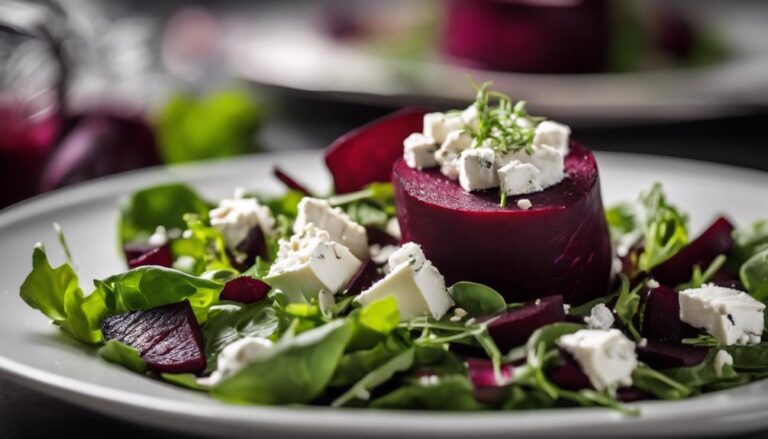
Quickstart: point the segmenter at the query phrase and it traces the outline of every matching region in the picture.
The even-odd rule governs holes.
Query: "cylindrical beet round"
[[[471,281],[483,283],[496,289],[509,301],[527,300],[552,295],[562,295],[566,303],[577,304],[607,294],[612,258],[610,242],[601,197],[597,166],[593,156],[584,146],[571,142],[571,152],[565,159],[566,178],[559,184],[540,192],[508,198],[506,208],[499,207],[499,190],[468,193],[435,169],[422,171],[410,168],[401,158],[394,166],[393,181],[400,225],[404,242],[412,241],[421,245],[427,257],[437,266],[448,282]],[[531,200],[532,206],[527,211],[518,207],[517,200],[525,198]]]

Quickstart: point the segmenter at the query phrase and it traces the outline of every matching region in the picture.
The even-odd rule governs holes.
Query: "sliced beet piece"
[[[393,165],[403,154],[403,140],[413,132],[421,132],[423,128],[423,117],[426,112],[424,108],[408,107],[392,113],[345,134],[333,142],[326,151],[325,161],[333,177],[336,192],[340,194],[359,190],[371,182],[386,182],[390,180]]]
[[[459,281],[472,281],[487,285],[497,290],[511,303],[556,294],[562,295],[567,303],[577,305],[608,293],[612,260],[612,251],[601,198],[597,166],[593,156],[584,146],[571,142],[571,151],[565,161],[566,177],[561,183],[540,192],[508,198],[507,207],[499,207],[498,189],[469,193],[436,170],[420,170],[410,168],[402,159],[395,164],[393,178],[398,215],[404,243],[410,241],[420,244],[425,254],[445,276],[448,285]],[[519,209],[516,200],[528,198],[533,206],[527,210]]]
[[[636,349],[639,359],[653,368],[662,369],[678,367],[690,367],[695,366],[703,362],[710,350],[705,347],[687,345],[680,343],[649,340],[644,346],[638,346]]]
[[[138,256],[128,260],[127,264],[130,269],[142,266],[154,265],[171,268],[173,265],[173,259],[170,248],[167,244],[162,246],[153,248]],[[127,250],[125,254],[129,254]]]
[[[377,281],[383,277],[379,271],[375,263],[369,258],[364,260],[356,273],[351,279],[346,289],[346,295],[357,295],[366,290]]]
[[[160,373],[200,373],[205,369],[206,363],[200,330],[189,302],[184,302],[166,305],[147,310],[129,312],[109,317],[102,321],[100,326],[105,340],[115,339],[138,350],[150,370]]]
[[[308,189],[281,169],[275,165],[273,168],[273,175],[280,181],[289,189],[299,192],[307,196],[312,196]]]
[[[153,246],[146,243],[126,243],[123,247],[123,249],[126,261],[131,261],[129,260],[135,259],[157,248],[156,246]]]
[[[259,301],[265,298],[271,287],[261,280],[248,276],[240,276],[226,282],[220,294],[220,299],[244,303],[251,303]]]
[[[573,391],[585,389],[594,389],[588,377],[582,371],[578,364],[568,352],[560,350],[560,353],[563,360],[563,364],[552,370],[549,374],[549,378],[558,386],[564,389]]]
[[[696,329],[680,320],[679,293],[661,284],[659,287],[645,290],[641,292],[641,299],[644,303],[641,309],[644,309],[642,323],[640,331],[643,336],[651,340],[668,341],[678,341],[688,337],[695,337],[698,332]]]
[[[691,278],[693,266],[698,265],[704,271],[718,255],[727,254],[733,245],[734,241],[732,235],[734,227],[727,219],[720,217],[698,237],[669,259],[652,270],[654,276],[659,282],[669,285],[677,285],[687,281]]]
[[[501,382],[497,381],[494,371],[492,361],[487,359],[473,358],[467,358],[468,376],[473,386],[473,394],[476,400],[482,403],[489,404],[498,404],[504,401],[509,394],[509,385],[513,379],[513,367],[509,365],[502,365],[500,370],[501,374]]]
[[[398,239],[386,232],[380,228],[376,227],[366,227],[367,236],[368,236],[369,245],[377,244],[381,246],[392,245],[396,246],[399,244]]]
[[[269,255],[268,253],[267,242],[263,232],[260,226],[253,227],[244,240],[236,246],[236,250],[241,253],[247,255],[243,261],[238,261],[230,254],[230,260],[233,266],[239,270],[243,271],[250,267],[255,263],[256,257],[260,257],[267,260]]]
[[[626,403],[631,402],[650,399],[651,395],[644,391],[635,387],[625,387],[617,389],[616,394],[616,398],[618,401]]]
[[[527,303],[523,307],[506,312],[496,317],[491,318],[488,324],[488,330],[489,334],[500,349],[505,352],[516,346],[524,345],[533,332],[545,325],[564,321],[565,315],[562,296],[549,296]]]

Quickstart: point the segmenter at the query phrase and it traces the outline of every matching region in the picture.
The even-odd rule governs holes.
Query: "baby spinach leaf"
[[[40,311],[75,338],[83,342],[93,344],[100,343],[102,339],[99,323],[107,312],[103,293],[97,290],[89,296],[85,297],[79,285],[78,277],[70,265],[64,264],[56,268],[52,268],[42,245],[38,244],[33,251],[33,268],[20,287],[20,296],[29,306]]]
[[[768,302],[768,248],[756,254],[750,258],[741,266],[740,273],[740,278],[742,283],[747,289],[750,294],[756,299],[764,302]]]
[[[348,390],[333,401],[331,405],[335,407],[343,406],[354,399],[358,399],[367,400],[370,396],[370,391],[391,379],[394,374],[407,370],[413,365],[414,359],[414,348],[412,347],[403,351],[367,374],[357,382]]]
[[[332,387],[340,387],[350,385],[361,379],[368,373],[374,370],[401,353],[408,348],[408,344],[399,335],[393,334],[386,339],[375,346],[371,349],[351,352],[344,355],[340,361],[332,379],[328,385]]]
[[[449,288],[450,293],[457,305],[467,311],[468,314],[473,317],[486,316],[501,313],[506,309],[506,301],[497,291],[487,286],[478,283],[466,282],[458,282]]]
[[[736,370],[743,371],[768,371],[768,342],[764,342],[756,345],[739,345],[726,347],[726,351],[733,357],[733,366]]]
[[[241,304],[232,302],[222,303],[210,307],[208,311],[208,319],[201,329],[204,342],[204,350],[206,357],[207,371],[216,370],[218,354],[229,344],[246,337],[269,337],[274,334],[278,327],[279,320],[273,308],[265,300],[251,304]]]
[[[731,365],[724,365],[719,377],[714,362],[715,352],[712,352],[707,359],[698,365],[690,367],[683,367],[661,370],[660,372],[669,377],[677,382],[690,388],[698,390],[704,387],[718,382],[731,380],[737,377],[737,373]]]
[[[395,390],[371,402],[370,407],[380,409],[404,409],[464,411],[480,410],[485,407],[474,399],[472,385],[466,377],[461,375],[449,375],[436,378],[436,382],[420,380]]]
[[[134,193],[121,210],[119,229],[121,244],[136,240],[146,239],[156,230],[157,226],[163,226],[167,229],[175,229],[183,230],[187,225],[183,218],[184,214],[190,213],[199,215],[201,219],[206,219],[210,206],[193,189],[183,184],[165,184],[144,189]]]
[[[195,374],[189,373],[174,374],[170,373],[161,373],[161,377],[166,381],[172,384],[189,389],[194,390],[207,392],[211,389],[209,386],[201,384],[198,380],[198,378]]]
[[[218,297],[223,285],[217,282],[185,273],[180,271],[158,266],[142,266],[121,274],[115,275],[102,280],[94,281],[97,287],[104,295],[106,306],[111,314],[119,314],[124,312],[149,309],[168,304],[177,303],[187,299],[190,303],[198,321],[202,324],[206,320],[209,307],[218,302]]]
[[[213,396],[222,400],[235,403],[270,404],[299,404],[311,402],[325,390],[335,371],[354,330],[354,323],[350,320],[337,320],[294,336],[286,333],[265,356],[250,364],[235,374],[223,380],[213,387],[212,392]]]
[[[100,357],[109,362],[116,364],[121,365],[130,370],[139,373],[145,373],[148,367],[136,349],[113,339],[106,342],[98,351]]]

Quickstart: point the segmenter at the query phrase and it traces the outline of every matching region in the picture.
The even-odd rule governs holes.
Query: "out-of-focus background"
[[[465,107],[475,94],[467,79],[493,82],[496,89],[529,102],[529,110],[572,125],[575,137],[593,149],[682,156],[768,170],[768,2],[757,0],[399,0],[255,1],[109,0],[0,0],[0,209],[46,191],[135,168],[287,149],[321,148],[346,131],[404,105],[420,104],[442,109]],[[167,434],[128,426],[28,391],[2,379],[0,385],[0,437],[48,437],[55,434],[106,435],[110,432],[164,438]]]
[[[281,149],[321,148],[347,130],[404,105],[418,104],[444,108],[464,106],[474,93],[467,80],[493,81],[495,88],[527,102],[532,111],[573,125],[575,137],[594,149],[675,155],[767,169],[768,99],[768,4],[763,1],[730,0],[648,1],[626,0],[441,0],[284,1],[80,0],[0,0],[0,208],[55,188],[134,168]]]

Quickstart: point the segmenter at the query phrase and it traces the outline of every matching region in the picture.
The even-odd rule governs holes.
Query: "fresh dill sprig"
[[[498,154],[502,155],[525,150],[528,154],[532,154],[532,145],[536,127],[544,118],[529,115],[526,110],[526,101],[520,101],[514,104],[509,96],[499,92],[490,90],[492,83],[487,81],[479,85],[470,78],[470,82],[476,91],[474,106],[477,111],[477,124],[465,127],[473,136],[473,147],[489,146]]]

